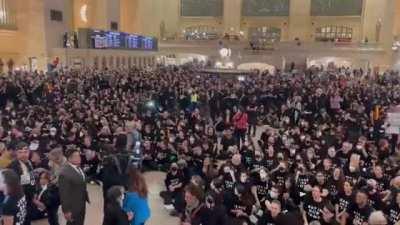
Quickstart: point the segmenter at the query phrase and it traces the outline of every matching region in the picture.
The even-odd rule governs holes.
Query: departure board
[[[157,50],[158,46],[157,39],[153,37],[143,36],[131,34],[120,32],[106,31],[98,30],[90,30],[90,44],[91,48],[98,49],[118,49],[141,50]]]
[[[126,37],[126,47],[129,49],[136,49],[140,48],[140,44],[139,41],[140,39],[138,35],[136,35],[128,34]]]

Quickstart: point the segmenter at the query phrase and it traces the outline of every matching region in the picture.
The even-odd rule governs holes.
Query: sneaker
[[[174,206],[171,204],[167,204],[169,205],[164,205],[164,208],[168,210],[169,211],[173,211],[174,210]]]

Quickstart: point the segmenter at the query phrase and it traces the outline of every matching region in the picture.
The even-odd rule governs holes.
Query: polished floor
[[[146,179],[149,189],[149,201],[152,213],[151,218],[146,225],[175,225],[179,224],[178,219],[168,215],[168,211],[163,207],[162,199],[159,197],[159,193],[162,189],[164,185],[163,183],[165,174],[160,172],[149,172],[145,174]],[[85,225],[101,225],[103,217],[102,211],[103,203],[101,187],[97,186],[90,185],[88,186],[91,203],[87,205],[87,211]],[[46,225],[48,224],[47,220],[37,221],[31,224],[35,225]],[[60,224],[64,225],[66,221],[62,218],[62,214],[60,212]]]

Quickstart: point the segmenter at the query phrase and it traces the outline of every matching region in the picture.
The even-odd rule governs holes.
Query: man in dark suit
[[[31,163],[29,160],[29,151],[27,143],[23,142],[18,142],[15,147],[16,151],[16,159],[12,161],[8,168],[14,171],[20,176],[21,184],[23,188],[27,201],[27,217],[25,221],[24,225],[30,225],[31,223],[32,212],[33,206],[32,202],[35,190],[35,179],[32,173],[33,168]]]
[[[61,169],[59,177],[59,188],[62,211],[63,211],[65,219],[67,220],[67,225],[84,225],[85,216],[86,208],[86,202],[89,203],[89,199],[86,184],[86,179],[85,175],[83,171],[80,167],[81,163],[81,158],[80,153],[76,148],[67,149],[66,156],[69,162]]]

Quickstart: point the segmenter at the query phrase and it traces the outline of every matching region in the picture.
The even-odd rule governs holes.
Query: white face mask
[[[31,143],[29,147],[30,150],[32,151],[36,151],[38,149],[39,145],[38,143]]]
[[[230,172],[230,168],[226,167],[224,169],[224,173],[229,173]]]

